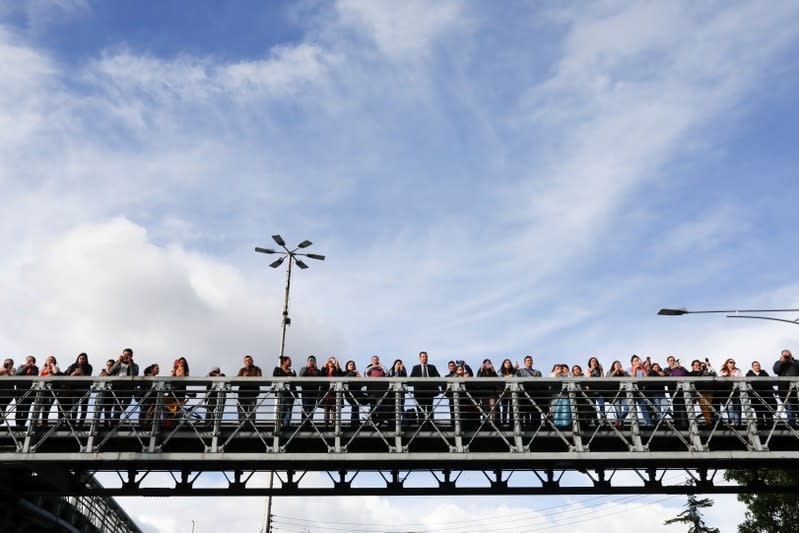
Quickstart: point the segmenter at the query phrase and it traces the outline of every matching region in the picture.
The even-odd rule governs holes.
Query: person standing
[[[240,384],[238,390],[238,415],[239,423],[249,419],[254,427],[255,421],[257,399],[260,392],[260,384]],[[254,361],[252,355],[245,355],[243,361],[244,366],[238,372],[236,377],[262,377],[262,372],[260,368],[254,365]]]
[[[679,384],[675,381],[668,384],[668,389],[671,399],[673,418],[675,426],[679,429],[688,429],[688,418],[687,414],[686,401],[690,401],[690,394],[686,395],[686,391],[683,390]],[[664,374],[668,377],[673,378],[678,378],[685,377],[689,375],[688,371],[680,364],[680,360],[671,355],[667,357],[667,366],[664,370]]]
[[[88,413],[88,405],[89,401],[91,384],[77,385],[66,387],[66,391],[63,399],[66,416],[79,427],[83,425]],[[73,364],[66,369],[65,375],[73,377],[86,377],[91,376],[93,369],[88,361],[88,357],[86,353],[80,353]]]
[[[591,387],[584,384],[583,389],[591,389],[589,396],[594,402],[599,413],[600,423],[606,423],[605,399],[603,387]],[[587,362],[587,368],[585,372],[585,376],[591,378],[601,378],[605,377],[605,372],[603,367],[596,356],[591,356]]]
[[[323,386],[320,394],[323,411],[323,415],[324,425],[334,424],[338,416],[336,398],[335,385],[331,381],[326,390]],[[330,356],[326,361],[324,366],[321,370],[321,375],[328,378],[341,377],[344,375],[344,371],[342,370],[338,361],[334,356]]]
[[[440,393],[440,383],[436,382],[431,384],[424,383],[414,384],[414,396],[421,410],[420,415],[427,419],[433,419],[433,406],[435,397]],[[410,377],[415,378],[441,378],[436,366],[428,362],[428,353],[422,350],[419,354],[419,364],[413,366],[411,372]]]
[[[477,392],[484,421],[496,422],[496,418],[498,389],[498,385],[484,385],[481,383]],[[499,377],[490,358],[485,358],[482,362],[476,374],[476,378],[497,378]]]
[[[353,427],[359,423],[360,419],[360,406],[365,397],[364,393],[358,385],[350,381],[346,383],[347,391],[345,399],[350,406],[350,420]],[[344,376],[350,378],[362,378],[361,373],[357,370],[357,366],[354,360],[350,360],[346,362]]]
[[[32,385],[27,391],[17,389],[16,408],[16,426],[20,428],[25,426],[27,421],[34,395],[35,395]],[[25,363],[19,366],[16,371],[16,375],[21,376],[39,376],[39,369],[36,363],[36,358],[30,355],[25,358]]]
[[[14,397],[15,387],[13,384],[4,385],[0,387],[0,418],[2,421],[6,421],[6,410],[11,401]],[[13,359],[7,358],[0,369],[0,377],[7,377],[14,376],[16,372]],[[10,422],[9,426],[13,425]]]
[[[136,393],[135,387],[132,384],[124,383],[112,388],[118,392],[112,393],[113,409],[113,419],[118,422],[124,413],[132,402]],[[125,348],[109,372],[109,376],[121,376],[134,377],[139,375],[139,367],[133,360],[133,350],[130,348]]]
[[[648,376],[648,369],[646,364],[645,366],[638,355],[634,354],[631,358],[631,366],[628,371],[629,376],[641,380],[634,383],[634,388],[631,392],[633,399],[633,409],[637,408],[638,413],[640,413],[644,426],[651,426],[651,422],[650,411],[647,404],[647,399],[642,391],[647,390],[645,381]]]
[[[278,419],[279,429],[286,429],[290,424],[295,396],[295,385],[289,382],[287,386],[280,389],[278,396]],[[279,359],[279,365],[274,368],[273,373],[273,377],[286,378],[292,378],[296,377],[295,371],[291,369],[292,361],[290,357],[282,355]]]
[[[106,428],[110,426],[113,409],[113,393],[111,390],[111,383],[107,381],[103,384],[103,388],[97,393],[95,400],[95,424],[100,425],[101,414],[104,419],[103,424]],[[99,377],[108,377],[111,369],[116,362],[112,359],[108,359],[105,364],[105,367],[100,370]]]
[[[48,388],[40,389],[38,395],[33,417],[38,427],[47,427],[51,408],[57,399],[57,393],[58,385],[50,382]],[[39,375],[49,377],[63,375],[57,363],[56,357],[52,355],[47,357],[46,361],[40,370]]]
[[[165,401],[163,405],[159,406],[158,395],[161,394],[162,401],[165,399],[162,393],[158,392],[157,383],[148,380],[140,384],[137,391],[137,402],[139,405],[139,424],[143,429],[151,428],[154,421],[161,422],[163,413],[159,412],[159,409],[163,410],[167,407]],[[143,370],[143,377],[157,377],[160,372],[160,368],[159,364],[151,364]]]
[[[506,385],[501,392],[500,397],[500,420],[501,424],[508,427],[512,425],[514,416],[513,415],[513,411],[512,392],[509,385]],[[516,371],[510,359],[506,358],[502,362],[499,373],[501,376],[507,379],[515,377]]]
[[[790,383],[780,383],[778,386],[778,393],[786,412],[787,420],[790,425],[796,425],[796,415],[799,410],[799,400],[797,400],[796,393],[790,390]],[[775,362],[773,366],[773,371],[775,375],[782,377],[794,377],[799,376],[799,362],[794,359],[790,350],[785,349],[781,352],[780,359]]]
[[[719,396],[717,403],[718,407],[718,412],[720,413],[722,405],[725,406],[728,422],[733,426],[739,426],[741,422],[741,411],[740,394],[735,384],[721,384],[717,389]],[[719,376],[736,378],[743,376],[740,370],[736,365],[734,358],[728,358],[722,367],[719,372]]]
[[[767,427],[773,424],[775,414],[778,407],[773,384],[771,381],[761,380],[756,383],[751,383],[752,394],[750,400],[755,413],[757,423],[761,423]],[[759,361],[752,361],[751,368],[745,376],[764,378],[770,377],[767,371],[763,370]]]
[[[306,361],[306,366],[300,369],[299,377],[304,378],[308,378],[314,381],[302,385],[302,406],[303,410],[302,417],[302,421],[305,422],[313,419],[315,409],[319,400],[322,385],[318,378],[321,376],[321,370],[317,365],[317,361],[315,355],[309,355]]]
[[[520,418],[524,427],[535,429],[541,424],[541,416],[543,412],[548,411],[549,395],[549,391],[547,385],[541,385],[523,384],[524,391],[521,394],[518,402],[520,411]],[[515,367],[516,367],[516,376],[522,378],[542,378],[542,372],[533,367],[533,357],[530,355],[526,355],[523,360],[524,366],[520,367],[517,360]],[[539,405],[544,407],[539,409]]]
[[[700,409],[705,426],[709,428],[713,425],[714,417],[713,412],[714,398],[718,401],[719,396],[716,392],[716,388],[713,384],[700,386],[696,381],[693,388],[696,392],[696,399]],[[689,376],[694,377],[717,377],[710,363],[709,358],[705,358],[705,365],[698,359],[692,361]],[[715,412],[721,414],[721,402]]]
[[[205,424],[209,426],[219,419],[220,422],[224,411],[224,393],[220,390],[216,389],[214,384],[212,383],[206,386],[205,407]],[[212,378],[219,377],[225,377],[225,375],[218,366],[213,366],[207,376]]]
[[[384,382],[382,383],[374,383],[367,385],[366,389],[367,393],[367,400],[370,406],[371,419],[374,424],[380,424],[387,420],[388,402],[385,397],[388,390],[388,384]],[[386,368],[381,364],[379,356],[373,355],[370,360],[370,364],[365,368],[364,375],[368,378],[384,378],[388,376]]]

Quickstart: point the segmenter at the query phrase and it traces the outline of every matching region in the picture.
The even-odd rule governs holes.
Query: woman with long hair
[[[56,388],[53,383],[50,389],[42,391],[34,413],[33,420],[36,421],[36,425],[42,427],[47,427],[49,415],[51,408],[57,400],[57,395]],[[47,357],[45,363],[41,368],[39,374],[41,376],[53,376],[62,375],[61,371],[57,363],[56,357],[52,355]]]
[[[345,395],[345,399],[350,406],[350,420],[352,426],[356,426],[360,420],[360,405],[367,403],[366,396],[361,387],[359,387],[354,383],[351,382],[347,384],[347,391]],[[351,378],[363,378],[362,374],[358,371],[357,366],[354,360],[350,360],[345,363],[344,376]]]
[[[327,390],[321,400],[321,404],[323,408],[323,419],[325,427],[336,420],[336,404],[334,384],[331,382]],[[333,356],[329,356],[321,370],[321,376],[330,378],[343,376],[345,374],[340,367],[338,360]]]
[[[507,384],[500,397],[500,422],[506,426],[510,426],[513,421],[513,415],[512,394],[508,384]],[[510,359],[507,358],[502,361],[499,374],[506,379],[514,377],[516,374],[516,370]]]
[[[189,370],[189,365],[185,357],[181,356],[173,362],[173,368],[170,374],[173,377],[187,377],[190,375]],[[185,400],[186,394],[186,385],[174,379],[171,383],[171,389],[173,392],[176,399],[181,400]]]
[[[498,394],[498,386],[486,386],[480,388],[478,392],[483,413],[486,420],[496,421],[496,402]],[[485,358],[482,363],[477,373],[477,378],[495,378],[499,377],[494,367],[492,362],[489,358]]]
[[[615,414],[615,419],[614,424],[616,428],[621,428],[623,424],[623,421],[629,413],[629,403],[626,398],[626,391],[620,387],[614,398],[612,404]],[[606,377],[613,377],[617,378],[624,377],[629,377],[629,375],[624,369],[620,361],[618,360],[614,360]]]
[[[286,429],[290,424],[295,397],[295,389],[293,383],[281,389],[278,394],[278,429]],[[295,371],[291,369],[292,361],[290,357],[286,356],[280,356],[279,361],[279,365],[274,368],[272,377],[291,378],[297,377]]]
[[[88,409],[90,384],[82,386],[71,386],[66,388],[66,393],[63,400],[67,418],[73,422],[77,422],[77,426],[82,426],[88,414]],[[74,363],[68,367],[65,373],[66,376],[80,377],[91,376],[93,368],[88,361],[88,357],[86,353],[81,353],[77,357]]]
[[[601,378],[605,377],[605,373],[603,367],[596,356],[591,356],[588,360],[585,373],[586,377],[595,378]],[[604,421],[606,417],[605,408],[605,397],[601,388],[598,389],[593,387],[589,395],[594,401],[599,412],[601,421]]]
[[[741,424],[741,412],[740,393],[734,384],[723,384],[719,386],[719,402],[725,405],[728,422],[735,427]],[[719,372],[719,376],[731,378],[741,377],[742,373],[733,358],[727,358]],[[718,405],[720,413],[721,405]]]
[[[404,390],[398,391],[390,391],[386,403],[391,412],[387,414],[389,420],[393,420],[397,415],[401,421],[406,420],[405,405],[406,398]],[[403,361],[397,358],[388,372],[388,377],[397,378],[404,378],[408,377],[408,373]],[[413,409],[411,412],[414,413]]]

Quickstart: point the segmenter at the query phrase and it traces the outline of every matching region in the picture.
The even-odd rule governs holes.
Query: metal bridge
[[[722,470],[799,467],[799,435],[792,415],[799,410],[798,378],[569,378],[453,379],[435,378],[321,379],[235,378],[40,378],[0,377],[0,493],[85,496],[268,495],[367,495],[663,493],[734,493],[758,491],[799,492],[797,487],[768,487],[756,480],[745,487],[722,481]],[[670,482],[672,470],[688,475],[694,486]],[[276,485],[267,487],[262,473],[275,472]],[[103,486],[86,482],[94,474],[103,474]]]

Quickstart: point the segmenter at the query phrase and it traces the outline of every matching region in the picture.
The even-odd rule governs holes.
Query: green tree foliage
[[[707,498],[699,499],[695,494],[690,494],[686,506],[686,510],[680,513],[674,518],[665,521],[664,524],[667,525],[674,523],[685,523],[690,525],[687,533],[720,533],[719,529],[706,526],[702,517],[701,509],[713,506],[713,500]]]
[[[766,491],[756,491],[751,494],[738,494],[738,500],[746,504],[747,508],[744,522],[738,526],[738,533],[783,533],[789,531],[795,531],[799,524],[799,499],[796,494],[796,490],[799,486],[799,470],[785,470],[771,469],[762,471],[748,470],[734,470],[726,471],[724,477],[729,481],[734,481],[743,485],[793,487],[793,492],[779,493],[770,493]]]

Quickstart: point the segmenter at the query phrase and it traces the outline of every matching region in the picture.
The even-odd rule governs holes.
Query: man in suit
[[[434,398],[440,393],[440,383],[430,384],[414,384],[414,396],[425,418],[432,418]],[[415,378],[439,378],[440,374],[434,365],[428,363],[428,356],[427,352],[423,351],[419,353],[419,364],[413,366],[410,377]]]

